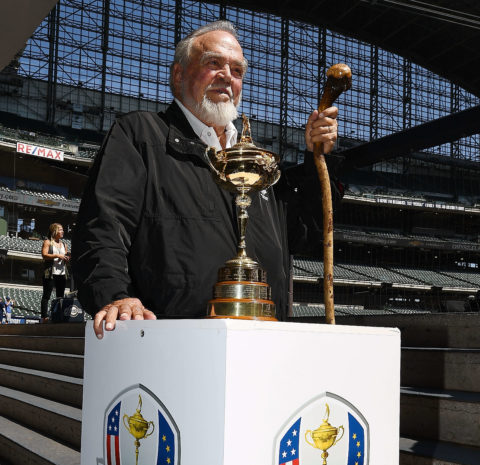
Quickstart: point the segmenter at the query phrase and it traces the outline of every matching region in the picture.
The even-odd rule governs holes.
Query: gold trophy
[[[153,421],[146,421],[141,414],[142,402],[141,396],[139,394],[139,400],[137,408],[135,414],[129,417],[126,413],[123,417],[123,421],[124,425],[131,435],[135,438],[135,443],[136,465],[138,465],[138,459],[140,443],[140,440],[145,438],[151,435],[154,431],[155,427]],[[150,432],[148,431],[151,426],[152,428]],[[127,420],[127,423],[124,421]]]
[[[252,259],[247,256],[245,237],[248,216],[247,209],[251,203],[250,192],[263,190],[277,182],[280,177],[280,172],[278,168],[279,156],[271,152],[257,147],[253,143],[248,118],[243,114],[243,128],[240,142],[228,149],[217,151],[212,147],[207,148],[207,157],[213,172],[214,180],[223,188],[237,194],[235,202],[238,208],[238,221],[240,238],[237,248],[237,255],[226,262],[218,272],[218,280],[214,289],[214,298],[208,302],[207,316],[214,318],[232,318],[270,320],[275,321],[275,305],[271,298],[271,289],[266,280],[266,272]]]
[[[338,443],[343,436],[344,432],[343,426],[339,426],[338,428],[331,426],[328,422],[330,411],[328,404],[326,404],[326,418],[323,419],[322,425],[312,432],[311,430],[307,430],[305,434],[305,439],[308,444],[318,449],[323,451],[321,456],[323,459],[323,465],[327,465],[328,449]],[[309,432],[313,440],[313,443],[309,441],[307,436],[308,436]],[[341,429],[341,434],[339,438],[336,437]]]

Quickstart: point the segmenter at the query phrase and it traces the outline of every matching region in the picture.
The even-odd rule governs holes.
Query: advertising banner
[[[64,152],[56,149],[34,145],[23,142],[17,142],[16,147],[16,151],[19,153],[28,154],[34,156],[55,160],[60,161],[64,161]]]

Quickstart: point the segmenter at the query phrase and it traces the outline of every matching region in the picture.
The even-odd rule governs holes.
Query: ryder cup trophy
[[[217,151],[211,147],[206,150],[215,181],[223,188],[236,194],[236,204],[238,208],[239,242],[237,248],[237,255],[226,262],[218,272],[218,280],[214,289],[214,298],[208,302],[207,316],[214,318],[239,318],[244,319],[275,320],[275,305],[271,298],[271,289],[267,282],[266,272],[252,259],[247,256],[245,237],[248,218],[247,209],[251,203],[250,192],[260,191],[276,183],[280,177],[280,172],[278,168],[279,156],[271,152],[257,147],[252,142],[249,122],[246,116],[242,114],[243,122],[243,128],[240,142],[228,149]]]
[[[154,432],[155,426],[153,421],[146,421],[141,413],[142,405],[142,400],[139,394],[139,400],[137,408],[135,414],[128,416],[126,413],[123,417],[123,422],[125,427],[128,431],[135,439],[134,443],[135,447],[135,464],[138,465],[139,449],[140,445],[140,440],[145,438],[149,436]],[[108,462],[110,463],[110,459]]]

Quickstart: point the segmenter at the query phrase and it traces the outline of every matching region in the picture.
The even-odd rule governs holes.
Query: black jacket
[[[197,317],[206,315],[207,301],[211,298],[218,271],[225,261],[235,256],[238,239],[238,229],[233,195],[216,186],[204,155],[206,147],[195,134],[178,106],[173,103],[165,113],[134,112],[120,118],[113,125],[96,158],[82,199],[72,244],[73,268],[80,302],[86,311],[93,314],[109,302],[126,297],[138,297],[145,306],[161,317]],[[289,248],[309,240],[306,234],[313,231],[315,237],[321,240],[321,196],[315,169],[310,159],[310,167],[298,166],[284,174],[275,187],[268,190],[266,198],[259,193],[252,194],[246,238],[248,255],[259,262],[266,271],[279,318],[284,318],[287,307],[287,293],[289,265]],[[294,243],[289,246],[287,238],[289,233]]]

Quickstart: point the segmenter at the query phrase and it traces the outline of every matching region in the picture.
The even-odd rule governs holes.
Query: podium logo
[[[120,393],[106,408],[104,418],[104,458],[96,461],[105,465],[136,465],[140,464],[165,465],[180,465],[180,435],[179,430],[171,415],[163,403],[149,390],[145,386],[138,384]]]
[[[332,393],[326,392],[315,398],[302,407],[290,418],[279,432],[275,441],[274,465],[369,465],[369,425],[359,410],[346,400]]]

